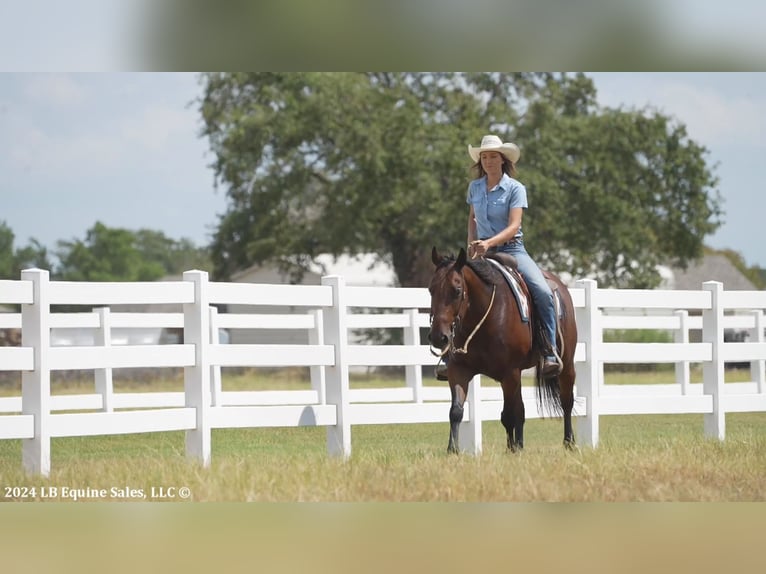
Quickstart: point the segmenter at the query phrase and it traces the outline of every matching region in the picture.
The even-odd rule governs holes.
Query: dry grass
[[[144,490],[188,486],[195,501],[352,501],[474,501],[479,502],[546,501],[766,501],[766,413],[728,415],[727,440],[723,443],[702,438],[702,417],[696,415],[603,417],[601,447],[567,452],[560,445],[560,420],[531,420],[527,425],[527,449],[519,455],[506,452],[501,424],[486,422],[484,433],[484,452],[480,457],[446,455],[447,424],[353,427],[353,457],[345,461],[328,457],[324,448],[324,428],[214,430],[212,467],[203,468],[185,459],[183,433],[160,433],[140,435],[53,439],[53,474],[47,479],[25,477],[19,468],[20,441],[0,442],[0,473],[3,485],[54,486],[106,488],[127,486]]]

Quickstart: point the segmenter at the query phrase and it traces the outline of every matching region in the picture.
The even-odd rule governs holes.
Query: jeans
[[[534,302],[536,310],[539,314],[546,335],[551,344],[550,354],[546,358],[557,354],[556,347],[556,315],[552,292],[540,269],[525,249],[523,242],[517,239],[511,243],[500,246],[498,250],[512,255],[517,259],[518,269],[527,285]]]

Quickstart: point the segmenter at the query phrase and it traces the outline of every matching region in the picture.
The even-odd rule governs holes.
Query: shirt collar
[[[497,186],[505,191],[509,190],[511,187],[511,178],[504,172]],[[488,176],[484,175],[485,185],[487,185],[487,177]],[[488,186],[487,187],[487,191],[489,191]]]

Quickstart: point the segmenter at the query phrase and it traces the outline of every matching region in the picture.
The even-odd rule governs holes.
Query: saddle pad
[[[522,322],[529,322],[529,301],[522,290],[517,277],[515,273],[510,273],[507,268],[494,259],[486,258],[485,260],[489,262],[499,270],[508,284],[517,302],[520,312]]]

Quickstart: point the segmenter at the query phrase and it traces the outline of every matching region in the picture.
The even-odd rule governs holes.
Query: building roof
[[[673,269],[673,277],[669,282],[668,288],[682,290],[698,290],[702,288],[702,284],[707,281],[718,281],[722,283],[725,290],[757,290],[754,284],[736,268],[725,255],[717,254],[708,254],[699,260],[690,264],[686,270],[678,269]]]
[[[347,285],[360,286],[395,286],[397,281],[396,276],[392,266],[379,260],[375,254],[343,255],[336,257],[329,254],[319,254],[310,266],[309,270],[305,273],[302,282],[304,284],[319,284],[322,276],[331,275],[338,275],[343,277]],[[282,273],[275,266],[267,265],[255,265],[232,275],[231,280],[237,282],[273,283],[290,283],[289,277]]]
[[[392,266],[384,261],[380,261],[375,254],[366,253],[352,256],[343,254],[337,258],[329,254],[322,254],[317,257],[304,278],[303,284],[319,284],[321,277],[325,275],[339,275],[344,277],[346,284],[357,286],[393,286],[397,284],[397,278]],[[751,281],[737,269],[725,255],[717,254],[708,254],[692,264],[685,270],[661,265],[657,267],[661,277],[660,289],[699,290],[706,281],[722,281],[725,290],[758,290]],[[288,278],[279,273],[276,268],[266,265],[252,267],[237,273],[232,278],[233,282],[288,283]],[[562,280],[569,285],[575,280],[567,273],[560,273]]]
[[[394,286],[396,282],[396,275],[391,265],[378,259],[377,255],[368,253],[353,256],[343,255],[337,257],[327,254],[318,255],[310,270],[320,276],[329,275],[339,275],[344,277],[346,284],[358,286]]]

